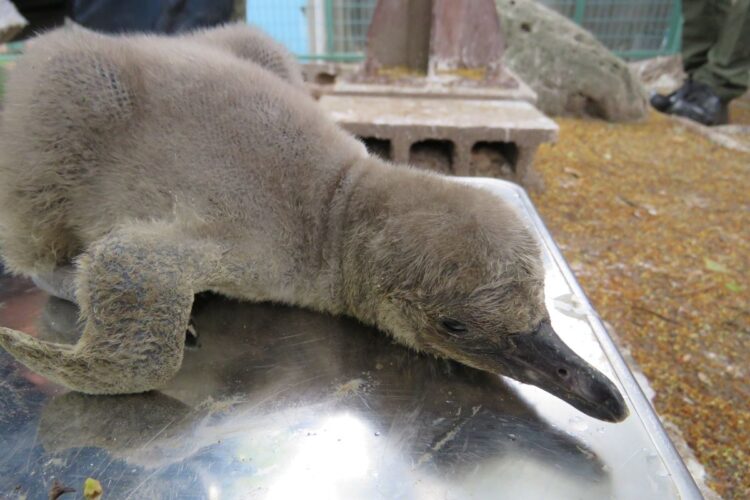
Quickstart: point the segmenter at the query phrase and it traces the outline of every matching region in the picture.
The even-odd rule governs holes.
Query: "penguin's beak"
[[[560,338],[547,320],[541,323],[537,329],[530,333],[508,336],[509,347],[497,355],[497,362],[503,366],[503,374],[525,383],[534,385],[558,397],[589,416],[609,422],[620,422],[628,416],[629,412],[622,396],[619,391],[609,379],[573,352]]]

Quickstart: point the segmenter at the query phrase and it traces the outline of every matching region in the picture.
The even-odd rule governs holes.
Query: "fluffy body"
[[[84,333],[76,345],[52,344],[0,327],[0,345],[32,369],[75,390],[90,393],[128,393],[155,389],[171,378],[180,365],[193,294],[207,290],[244,300],[278,302],[354,317],[389,333],[406,345],[493,371],[478,353],[502,347],[506,335],[531,331],[548,316],[543,303],[543,272],[536,241],[511,210],[489,193],[451,182],[438,175],[369,158],[362,144],[335,125],[300,88],[302,79],[291,57],[256,31],[232,26],[176,38],[145,36],[111,37],[80,31],[47,33],[35,40],[9,77],[0,133],[0,250],[8,270],[30,276],[43,276],[74,264],[70,289],[80,307]],[[459,318],[469,329],[459,341],[440,325],[443,318]]]

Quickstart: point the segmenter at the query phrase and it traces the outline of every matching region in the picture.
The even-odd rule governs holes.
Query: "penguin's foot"
[[[31,278],[35,285],[39,288],[53,296],[71,302],[76,303],[75,292],[75,279],[76,271],[74,266],[70,265],[61,266],[49,273],[39,274],[32,276]]]

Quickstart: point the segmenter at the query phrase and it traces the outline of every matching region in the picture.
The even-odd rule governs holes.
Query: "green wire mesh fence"
[[[681,34],[680,0],[541,0],[544,4],[565,15],[594,34],[604,45],[622,57],[632,59],[644,58],[675,53],[679,51]]]
[[[357,61],[363,58],[367,31],[377,0],[247,0],[247,18],[249,22],[260,26],[280,41],[301,58],[306,60]],[[565,15],[593,33],[603,44],[623,58],[636,59],[676,53],[679,49],[681,24],[680,11],[680,0],[538,0],[551,8]]]

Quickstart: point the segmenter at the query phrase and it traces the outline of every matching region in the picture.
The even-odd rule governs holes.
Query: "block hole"
[[[605,120],[607,120],[607,114],[601,103],[596,99],[583,93],[579,93],[580,98],[583,100],[583,112],[588,116]]]
[[[519,155],[519,148],[515,143],[494,141],[481,141],[474,144],[471,151],[471,161],[470,170],[474,175],[510,179],[514,179]]]
[[[314,80],[315,83],[321,85],[333,85],[336,81],[336,75],[334,74],[324,72],[320,72],[315,75]]]
[[[369,154],[376,156],[384,160],[392,160],[392,145],[390,140],[386,139],[381,139],[374,137],[359,137],[366,147]]]
[[[455,145],[451,140],[441,140],[429,139],[413,143],[410,148],[409,159],[410,164],[417,167],[445,173],[451,173],[453,168]]]

